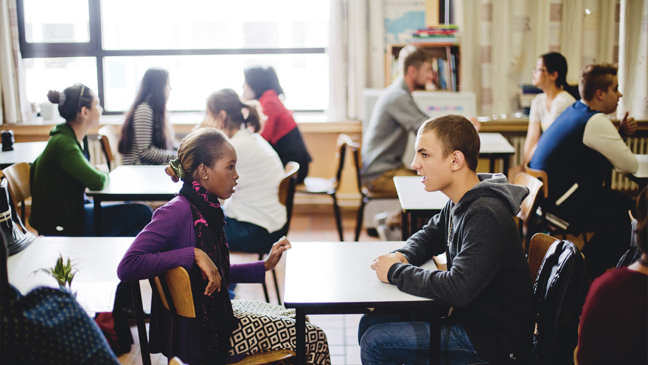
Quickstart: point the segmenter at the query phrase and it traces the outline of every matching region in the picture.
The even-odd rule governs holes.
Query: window
[[[121,113],[130,107],[142,76],[148,67],[163,67],[169,70],[172,89],[167,108],[172,111],[189,111],[204,110],[206,98],[211,92],[228,87],[241,93],[244,68],[252,65],[273,66],[277,72],[286,96],[285,104],[289,109],[303,111],[325,110],[328,106],[328,54],[329,0],[308,1],[296,0],[267,1],[263,0],[228,1],[218,0],[192,0],[180,3],[168,0],[59,0],[17,0],[21,47],[26,73],[28,98],[33,102],[45,101],[48,89],[62,89],[77,82],[85,83],[98,93],[107,114]]]

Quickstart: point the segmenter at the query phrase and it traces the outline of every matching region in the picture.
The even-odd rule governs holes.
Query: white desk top
[[[646,154],[641,155],[637,154],[638,155],[635,155],[639,163],[639,167],[637,172],[633,175],[638,178],[648,178],[648,155]]]
[[[36,269],[53,267],[61,252],[65,261],[70,258],[78,270],[72,283],[72,291],[77,291],[77,300],[87,312],[111,312],[113,307],[115,291],[119,280],[116,272],[119,263],[135,237],[40,237],[36,238],[34,242],[20,253],[9,257],[7,262],[9,282],[23,294],[39,286],[46,286],[58,288],[56,280],[45,273],[32,274]]]
[[[31,164],[42,153],[48,142],[22,142],[22,143],[13,143],[14,151],[0,151],[0,165],[6,166],[18,163],[25,162]]]
[[[86,191],[89,196],[123,195],[164,194],[172,195],[178,192],[182,186],[182,182],[174,183],[166,173],[164,165],[135,166],[126,166],[122,165],[113,170],[110,174],[110,180],[107,187],[100,191]]]
[[[479,133],[481,143],[480,150],[480,154],[513,154],[516,152],[515,149],[502,134],[498,133]]]
[[[424,185],[421,181],[421,177],[417,176],[394,176],[394,182],[401,207],[403,211],[416,210],[440,210],[445,207],[449,199],[446,195],[439,191],[429,192],[425,191]]]
[[[373,259],[382,254],[390,252],[403,246],[404,242],[292,242],[293,248],[287,251],[286,264],[285,297],[284,302],[290,305],[299,304],[337,305],[342,304],[365,303],[394,303],[401,302],[430,301],[432,300],[400,292],[395,285],[383,283],[377,278],[375,271],[370,268]],[[437,269],[431,259],[424,267],[432,269]]]

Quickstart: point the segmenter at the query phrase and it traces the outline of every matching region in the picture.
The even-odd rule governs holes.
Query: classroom
[[[648,363],[648,261],[646,227],[648,168],[648,0],[312,0],[242,1],[0,0],[0,197],[2,252],[0,363],[219,364],[551,364]]]

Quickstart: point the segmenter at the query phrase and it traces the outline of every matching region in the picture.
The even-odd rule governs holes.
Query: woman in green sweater
[[[58,105],[59,114],[67,121],[56,126],[50,131],[50,138],[44,151],[31,166],[32,209],[29,222],[41,235],[62,236],[93,236],[94,224],[92,204],[87,202],[84,193],[85,189],[100,190],[106,186],[109,180],[108,173],[97,169],[89,161],[87,134],[90,129],[98,125],[102,109],[94,92],[84,85],[76,84],[60,92],[51,90],[48,94],[48,100]],[[115,204],[102,206],[104,232],[106,236],[135,236],[150,220],[152,213],[150,207],[140,204]]]

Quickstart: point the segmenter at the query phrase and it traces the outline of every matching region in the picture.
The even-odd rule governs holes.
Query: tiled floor
[[[309,315],[310,321],[323,329],[327,335],[333,365],[360,365],[360,350],[357,340],[357,328],[361,315]],[[292,241],[298,242],[305,241],[339,241],[331,208],[327,206],[323,209],[318,209],[314,211],[296,207],[292,220],[288,238]],[[260,301],[265,301],[261,285],[256,284],[241,284],[236,287],[237,299]],[[136,343],[132,347],[131,352],[118,357],[122,365],[142,365],[136,327],[131,328]],[[355,210],[343,210],[343,226],[346,240],[352,240],[355,227]],[[232,262],[237,263],[253,261],[257,259],[257,255],[239,254],[232,254]],[[283,297],[283,287],[285,263],[281,261],[276,269],[280,288],[280,293]],[[167,365],[167,359],[159,354],[151,354],[152,364]],[[276,303],[276,296],[270,275],[267,275],[271,302]],[[378,240],[363,232],[360,237],[361,241]]]

